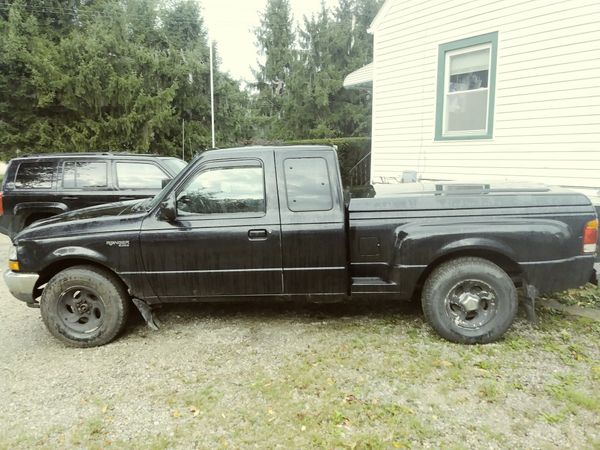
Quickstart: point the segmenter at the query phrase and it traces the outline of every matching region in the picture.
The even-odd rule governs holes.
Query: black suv
[[[0,196],[0,232],[11,237],[33,222],[68,211],[96,205],[119,201],[138,199],[153,196],[160,191],[165,181],[173,178],[187,164],[178,158],[153,155],[113,153],[56,153],[50,154],[26,156],[13,159],[8,163]]]

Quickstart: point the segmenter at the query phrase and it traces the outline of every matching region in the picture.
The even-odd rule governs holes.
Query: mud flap
[[[150,329],[155,330],[159,330],[158,322],[155,318],[151,308],[147,303],[141,300],[136,298],[132,298],[132,300]]]
[[[537,325],[537,318],[535,310],[535,301],[538,295],[538,290],[534,285],[525,284],[525,293],[523,301],[523,305],[525,309],[529,322],[533,325]]]

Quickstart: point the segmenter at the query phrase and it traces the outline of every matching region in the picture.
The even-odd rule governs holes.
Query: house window
[[[498,33],[497,32],[440,45],[438,60],[438,77],[435,140],[475,139],[487,139],[492,137],[495,94],[496,63],[497,53],[497,41]]]

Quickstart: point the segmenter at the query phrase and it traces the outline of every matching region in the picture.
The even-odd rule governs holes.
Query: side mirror
[[[158,218],[161,220],[169,222],[173,222],[176,218],[176,204],[175,193],[171,193],[160,205]]]
[[[172,180],[168,178],[166,179],[162,179],[161,182],[161,188],[163,188],[167,186],[171,181]]]

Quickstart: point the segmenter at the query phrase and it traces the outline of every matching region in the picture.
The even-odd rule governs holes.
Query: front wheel
[[[41,301],[41,314],[44,322],[51,334],[60,340],[70,345],[78,347],[91,347],[103,345],[113,340],[123,329],[127,320],[130,303],[125,288],[110,272],[91,266],[76,266],[64,270],[55,275],[47,284],[43,291]]]
[[[443,337],[453,342],[469,344],[486,343],[498,340],[511,326],[517,311],[518,303],[516,288],[508,275],[497,265],[485,259],[472,257],[461,257],[442,264],[433,271],[425,282],[422,295],[422,307],[426,318],[433,328]]]

